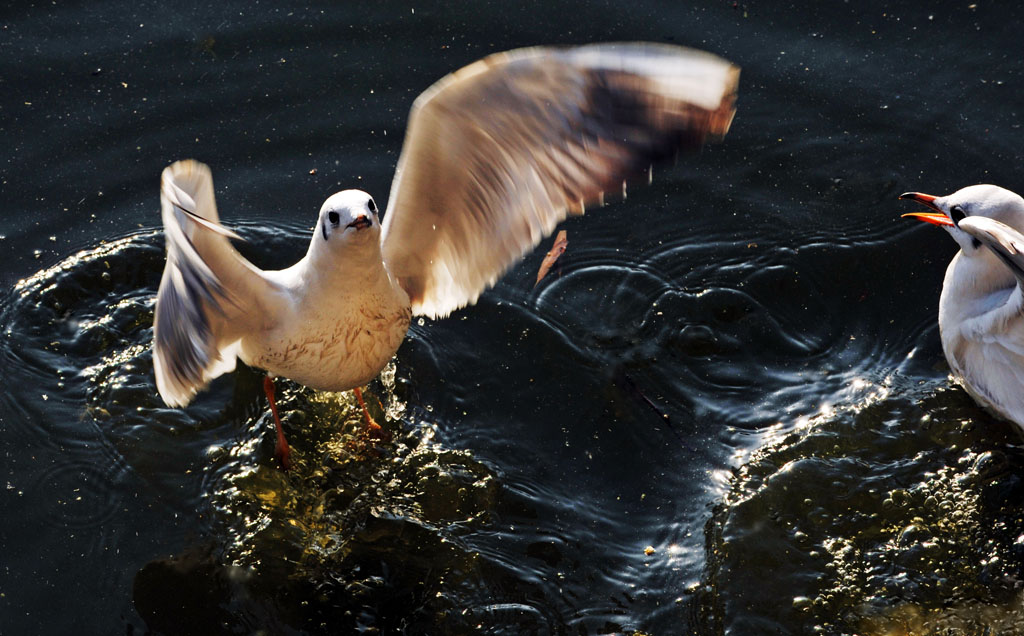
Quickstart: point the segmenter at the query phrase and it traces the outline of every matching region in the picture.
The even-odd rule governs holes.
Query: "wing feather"
[[[493,55],[447,76],[423,93],[414,104],[385,219],[383,246],[385,262],[411,298],[414,313],[439,317],[470,303],[569,214],[582,214],[586,206],[603,200],[604,192],[623,188],[625,179],[647,173],[652,163],[674,156],[680,148],[700,146],[708,137],[723,137],[732,121],[739,68],[713,55],[680,47],[646,44],[612,44],[563,49],[532,48]]]
[[[980,215],[971,215],[958,222],[957,227],[981,242],[1001,259],[1018,280],[1000,307],[963,321],[957,328],[958,339],[952,349],[951,365],[962,377],[962,383],[975,399],[1001,416],[1024,426],[1024,234],[1002,222]]]
[[[1014,275],[1018,282],[1018,286],[1024,285],[1024,234],[1014,228],[994,219],[979,215],[972,215],[961,220],[957,227],[983,243],[999,257]]]
[[[273,300],[281,291],[233,248],[227,238],[238,236],[219,225],[211,173],[206,165],[190,160],[176,162],[165,169],[161,178],[161,210],[167,246],[167,259],[157,297],[154,324],[154,367],[158,392],[169,406],[185,406],[211,379],[234,369],[242,335],[273,323],[277,318],[279,305]]]

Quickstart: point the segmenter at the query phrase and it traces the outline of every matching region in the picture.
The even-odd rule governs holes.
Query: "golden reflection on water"
[[[319,572],[334,571],[340,562],[353,555],[353,544],[365,551],[366,543],[416,541],[435,552],[451,529],[484,521],[492,508],[497,486],[488,469],[474,460],[468,452],[442,449],[434,440],[430,426],[408,431],[403,419],[406,407],[394,393],[395,368],[391,363],[381,375],[381,390],[363,392],[372,414],[385,433],[383,439],[368,438],[362,413],[353,395],[289,389],[278,403],[293,449],[293,466],[284,472],[272,464],[253,461],[257,440],[237,441],[232,448],[212,451],[215,456],[231,457],[210,496],[214,510],[227,529],[226,562],[255,568],[272,567],[282,576],[316,578]]]
[[[936,635],[1024,634],[1024,600],[1014,537],[1021,543],[1020,516],[1013,496],[1016,479],[1012,426],[988,420],[961,390],[940,384],[908,383],[895,375],[876,383],[857,378],[848,386],[852,399],[803,419],[800,425],[771,427],[763,444],[735,471],[711,535],[712,583],[728,604],[718,608],[745,606],[749,612],[784,625],[801,624],[821,633]],[[749,581],[765,579],[777,582],[769,591]]]
[[[97,247],[80,251],[62,260],[52,267],[41,270],[30,276],[17,282],[14,286],[15,291],[19,292],[23,297],[33,293],[38,293],[39,286],[44,283],[52,283],[59,273],[78,270],[82,265],[106,257],[120,257],[119,252],[133,247],[162,232],[153,231],[132,234],[115,240],[104,241]],[[111,266],[108,261],[104,261],[105,268],[109,270]]]
[[[1024,591],[1020,591],[1015,597],[1005,604],[991,605],[974,602],[957,603],[945,608],[926,608],[911,604],[899,605],[883,615],[864,619],[860,629],[861,636],[936,636],[1015,635],[1024,634]]]
[[[226,455],[232,459],[217,488],[210,496],[218,513],[230,526],[227,549],[232,564],[258,566],[264,558],[274,557],[298,563],[313,557],[333,544],[338,521],[330,517],[326,499],[346,498],[346,488],[360,490],[359,485],[336,483],[350,478],[355,482],[376,471],[389,450],[387,441],[377,445],[366,437],[363,415],[352,393],[301,391],[301,403],[287,390],[279,404],[293,450],[292,467],[284,472],[273,463],[255,462],[257,447],[265,441],[259,436],[236,440],[229,448],[211,449],[212,456]],[[368,406],[377,418],[382,414],[375,393],[366,392]],[[389,416],[402,412],[400,407],[390,412],[381,423],[390,433],[396,418]]]

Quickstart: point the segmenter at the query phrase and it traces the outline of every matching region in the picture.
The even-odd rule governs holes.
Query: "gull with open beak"
[[[648,175],[651,163],[726,134],[734,114],[739,68],[710,54],[674,46],[635,43],[594,45],[565,49],[533,48],[492,55],[443,78],[415,100],[384,217],[369,194],[354,189],[336,193],[323,203],[305,258],[281,271],[262,271],[243,258],[228,240],[237,236],[219,224],[210,169],[195,161],[181,161],[164,169],[161,185],[162,215],[168,258],[155,305],[154,362],[157,389],[168,406],[184,406],[214,378],[235,368],[237,359],[269,372],[265,385],[277,431],[277,457],[287,467],[289,451],[274,404],[272,376],[283,376],[320,391],[357,390],[377,375],[403,342],[412,315],[443,317],[472,302],[569,214],[582,214],[586,205],[604,202],[604,192],[625,192],[625,178]]]
[[[947,268],[939,305],[939,326],[944,353],[956,379],[978,403],[992,412],[1024,428],[1024,233],[1024,198],[1006,189],[992,185],[973,185],[941,198],[911,191],[899,197],[916,201],[932,210],[903,215],[944,227],[961,247]]]

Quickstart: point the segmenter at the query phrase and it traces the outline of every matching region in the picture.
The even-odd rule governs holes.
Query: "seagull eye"
[[[369,209],[372,213],[377,213],[377,207],[375,203],[372,199],[369,199],[367,204]]]
[[[954,205],[950,210],[950,218],[956,226],[961,221],[967,216],[962,207],[958,205]]]
[[[328,220],[332,225],[336,225],[340,222],[340,218],[338,213],[334,211],[328,212]]]

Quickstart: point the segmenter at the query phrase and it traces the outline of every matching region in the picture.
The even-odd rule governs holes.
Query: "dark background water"
[[[941,194],[982,181],[1021,191],[1021,9],[1005,3],[667,3],[289,4],[227,1],[214,8],[147,2],[44,3],[0,9],[0,281],[3,285],[0,632],[7,634],[126,633],[650,633],[975,633],[983,627],[1024,634],[1019,609],[1024,456],[1016,428],[987,416],[948,381],[934,318],[943,272],[956,247],[942,232],[899,219],[905,189]],[[653,185],[567,224],[570,246],[560,274],[531,289],[542,248],[471,307],[446,320],[415,324],[388,374],[370,387],[392,440],[374,446],[361,442],[349,399],[285,385],[282,403],[298,466],[287,475],[273,468],[271,428],[255,370],[220,380],[188,410],[165,409],[155,394],[149,350],[153,298],[162,266],[157,175],[172,160],[193,156],[212,165],[222,219],[249,240],[239,248],[262,267],[287,266],[302,254],[318,207],[332,191],[355,186],[386,198],[411,100],[440,76],[491,52],[523,46],[611,40],[668,41],[716,52],[743,67],[738,114],[725,142],[656,172]]]

